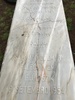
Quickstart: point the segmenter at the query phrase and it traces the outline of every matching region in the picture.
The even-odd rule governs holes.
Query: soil
[[[7,2],[3,1],[5,0],[0,0],[0,70],[1,68],[1,67],[4,55],[5,49],[6,47],[9,34],[11,24],[13,15],[14,14],[15,4],[11,4]],[[73,53],[74,60],[75,62],[75,1],[73,0],[64,0],[64,6],[67,22],[67,24],[69,32],[70,39]]]

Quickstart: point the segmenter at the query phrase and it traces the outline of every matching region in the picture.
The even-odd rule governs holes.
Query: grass
[[[73,2],[70,6],[71,9],[75,9],[75,4]]]
[[[72,24],[72,18],[68,17],[67,20],[67,24],[69,32],[70,31],[73,29]]]
[[[3,20],[4,22],[4,17],[0,17],[0,24]]]
[[[0,63],[3,59],[3,55],[4,56],[2,52],[0,50]]]
[[[9,35],[9,33],[3,33],[5,34],[1,35],[1,39],[3,40],[7,40]]]
[[[5,22],[1,22],[3,23],[0,23],[0,27],[4,27],[5,26]]]

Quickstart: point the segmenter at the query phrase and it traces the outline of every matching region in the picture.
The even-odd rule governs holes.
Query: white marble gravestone
[[[16,6],[15,13],[13,19],[12,26],[11,28],[7,46],[4,59],[2,66],[0,81],[0,100],[75,100],[75,73],[73,60],[69,39],[66,22],[64,12],[62,1],[63,0],[18,0]]]

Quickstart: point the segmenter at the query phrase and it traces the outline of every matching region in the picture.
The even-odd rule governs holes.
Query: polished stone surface
[[[62,1],[63,0],[18,0],[16,6],[15,13],[14,15],[9,37],[5,55],[2,67],[0,81],[0,100],[75,100],[75,72],[72,54],[69,39],[66,22],[64,12]]]

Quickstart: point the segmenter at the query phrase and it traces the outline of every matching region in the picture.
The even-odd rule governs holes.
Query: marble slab
[[[10,33],[6,50],[2,66],[1,74],[0,79],[0,100],[75,100],[75,70],[74,65],[71,48],[68,33],[64,11],[62,0],[17,0],[17,2],[10,31]]]

